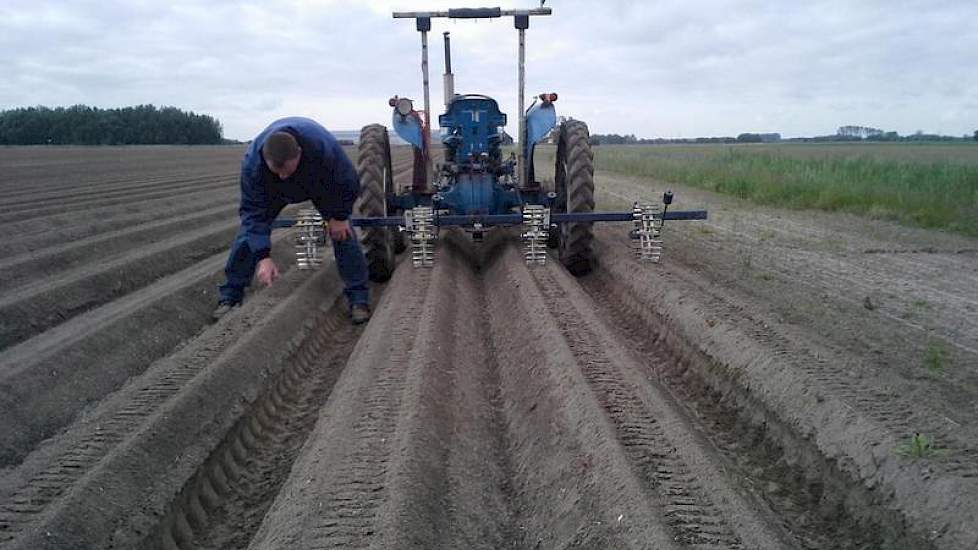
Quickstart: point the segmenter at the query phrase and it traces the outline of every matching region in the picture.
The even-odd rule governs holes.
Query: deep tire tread
[[[567,213],[593,212],[595,205],[594,199],[593,154],[590,145],[588,127],[583,121],[572,120],[562,124],[559,136],[555,176],[558,196],[562,203],[560,209]],[[561,263],[575,276],[585,275],[593,269],[595,260],[592,247],[593,235],[593,223],[570,223],[561,225],[558,247],[558,255]]]
[[[360,216],[371,217],[387,216],[386,193],[393,190],[389,137],[385,126],[378,124],[371,124],[362,128],[358,151],[357,170],[361,186],[361,193],[357,205],[357,211]],[[368,265],[369,277],[373,282],[386,282],[392,276],[395,264],[392,230],[384,227],[367,227],[362,230],[361,242]]]

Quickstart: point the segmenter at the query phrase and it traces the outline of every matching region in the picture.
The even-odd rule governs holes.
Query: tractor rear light
[[[546,93],[544,94],[540,94],[539,97],[542,101],[547,102],[553,102],[557,100],[558,96],[556,93]]]

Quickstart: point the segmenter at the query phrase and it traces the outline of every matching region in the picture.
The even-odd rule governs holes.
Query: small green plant
[[[919,459],[945,455],[945,450],[935,448],[932,441],[925,436],[919,433],[915,433],[908,441],[900,444],[896,447],[895,451],[898,455],[910,458]]]
[[[942,342],[938,341],[931,341],[928,345],[925,355],[924,364],[928,371],[936,373],[944,370],[948,363],[948,353],[946,348]]]
[[[913,299],[906,307],[905,311],[901,313],[901,317],[905,319],[911,319],[923,314],[930,310],[930,305],[925,299]]]

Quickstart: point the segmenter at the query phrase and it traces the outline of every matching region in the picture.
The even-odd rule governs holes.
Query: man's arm
[[[356,171],[348,157],[339,145],[334,141],[324,153],[323,158],[324,182],[326,187],[323,193],[312,200],[325,219],[346,220],[351,216],[353,207],[360,191],[360,183]]]
[[[266,258],[270,255],[271,239],[271,224],[268,218],[268,210],[269,206],[267,192],[263,184],[260,167],[256,168],[245,161],[242,167],[240,183],[241,187],[241,202],[239,210],[242,227],[246,234],[249,247],[259,260]]]

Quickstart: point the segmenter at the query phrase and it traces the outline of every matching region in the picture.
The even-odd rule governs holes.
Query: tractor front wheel
[[[588,213],[594,211],[593,154],[590,145],[588,127],[583,121],[570,120],[562,124],[559,132],[555,171],[555,189],[557,196],[554,211],[562,213]],[[582,276],[592,271],[595,262],[592,249],[593,229],[591,222],[560,223],[559,231],[552,232],[557,238],[551,240],[551,246],[556,245],[560,262],[575,276]]]
[[[365,217],[387,217],[387,193],[394,193],[389,138],[386,127],[379,124],[372,124],[362,128],[358,150],[357,170],[361,186],[361,192],[356,209],[359,215]],[[361,241],[367,262],[370,279],[375,282],[385,282],[390,279],[395,267],[394,249],[395,241],[394,229],[386,227],[365,227],[362,231]]]

